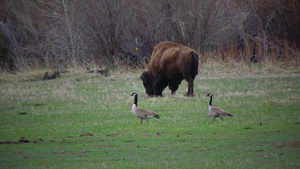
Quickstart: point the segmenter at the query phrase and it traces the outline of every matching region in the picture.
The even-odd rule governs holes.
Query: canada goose
[[[222,119],[223,116],[233,117],[234,116],[226,112],[222,109],[221,108],[212,106],[212,94],[209,93],[207,96],[208,97],[210,97],[210,100],[208,108],[209,112],[206,116],[214,117],[213,120],[217,117],[220,117]]]
[[[135,116],[140,119],[141,119],[141,123],[140,121],[141,124],[143,120],[146,120],[148,123],[147,119],[150,118],[154,118],[154,117],[159,119],[159,115],[156,114],[145,109],[139,108],[137,106],[138,97],[137,93],[133,92],[131,96],[134,96],[134,103],[132,107],[132,111]]]

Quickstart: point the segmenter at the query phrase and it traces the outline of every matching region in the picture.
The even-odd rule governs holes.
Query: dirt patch
[[[21,137],[19,140],[20,143],[26,143],[31,142],[29,140],[24,137]]]
[[[91,133],[84,133],[78,136],[66,136],[63,138],[69,138],[82,137],[89,136],[93,136],[93,134]]]
[[[89,133],[84,133],[80,135],[80,137],[91,136],[93,136],[93,134]]]
[[[300,141],[296,141],[290,142],[283,141],[281,142],[273,142],[272,141],[271,146],[273,146],[277,148],[299,148],[300,146]]]
[[[126,143],[135,142],[135,140],[129,140],[127,141],[126,142]]]
[[[19,115],[26,115],[28,113],[24,112],[20,112],[20,113],[17,114]]]
[[[106,136],[111,137],[116,137],[122,135],[118,133],[112,133],[114,134],[109,134]]]
[[[70,155],[83,154],[91,152],[91,151],[80,152],[72,151],[66,151],[62,152],[53,152],[50,154],[57,155]]]
[[[192,132],[186,132],[183,134],[192,135]]]
[[[26,137],[22,137],[17,141],[10,141],[0,142],[0,144],[20,144],[34,142],[32,143],[44,142],[44,140],[40,138],[38,139],[33,140],[31,141],[25,138]]]
[[[4,142],[0,142],[0,144],[21,144],[19,142],[13,141],[6,141]]]
[[[38,139],[33,140],[30,142],[36,143],[40,142],[44,142],[44,140],[40,138]]]

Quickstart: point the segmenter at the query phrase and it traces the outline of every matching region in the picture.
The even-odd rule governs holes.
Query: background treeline
[[[36,68],[58,69],[69,67],[75,68],[82,67],[103,67],[108,66],[112,68],[120,66],[137,66],[137,55],[135,38],[138,39],[138,52],[140,65],[144,65],[149,59],[154,46],[161,41],[166,40],[172,41],[186,45],[197,50],[203,62],[209,58],[224,62],[232,61],[249,63],[256,62],[283,62],[299,64],[300,30],[300,0],[294,0],[156,0],[16,0],[1,0],[0,5],[0,59],[1,70],[20,70]]]

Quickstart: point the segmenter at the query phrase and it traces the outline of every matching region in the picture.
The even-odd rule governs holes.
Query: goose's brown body
[[[217,117],[220,117],[222,120],[222,117],[232,117],[234,116],[228,113],[222,109],[221,108],[212,106],[212,96],[213,95],[209,94],[206,96],[210,97],[210,102],[208,108],[209,112],[206,116],[214,117],[213,120]]]
[[[137,103],[138,97],[136,93],[132,93],[131,97],[132,96],[134,96],[135,100],[133,105],[132,107],[132,111],[135,116],[136,117],[142,120],[141,121],[140,123],[142,123],[143,120],[146,120],[148,123],[147,119],[152,118],[158,118],[159,120],[159,115],[156,114],[148,110],[137,107]]]

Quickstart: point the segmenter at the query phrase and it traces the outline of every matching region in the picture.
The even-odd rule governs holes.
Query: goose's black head
[[[134,103],[136,106],[137,107],[138,98],[137,97],[137,93],[134,92],[130,95],[133,96],[134,96]]]
[[[212,96],[210,92],[207,96],[208,97]]]
[[[129,96],[134,96],[138,94],[134,92]]]

